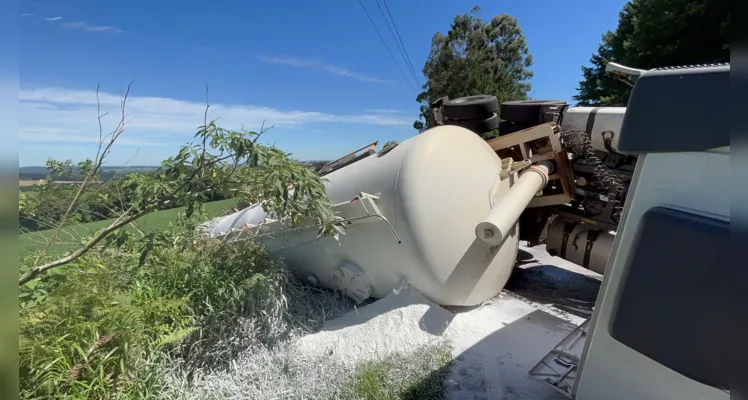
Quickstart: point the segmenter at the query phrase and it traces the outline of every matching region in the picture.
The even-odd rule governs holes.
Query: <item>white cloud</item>
[[[309,68],[324,71],[334,75],[342,76],[352,78],[361,81],[376,83],[390,83],[388,81],[361,74],[339,67],[328,64],[323,61],[315,59],[308,59],[283,56],[275,56],[271,57],[265,56],[258,56],[258,58],[261,62],[273,64],[285,65],[300,68]]]
[[[86,24],[85,22],[70,22],[68,23],[63,23],[62,26],[73,29],[77,29],[82,30],[88,32],[101,32],[118,33],[122,33],[123,31],[113,26],[98,26]]]
[[[21,89],[19,93],[20,105],[20,133],[19,138],[21,142],[61,142],[74,143],[98,141],[97,103],[95,91],[47,87],[41,88]],[[126,130],[119,144],[125,145],[149,147],[181,144],[191,139],[197,127],[203,124],[204,103],[187,101],[163,97],[149,97],[135,96],[131,94],[126,105]],[[377,114],[341,115],[316,111],[288,111],[257,105],[227,104],[211,104],[209,118],[219,118],[219,124],[228,129],[237,129],[243,126],[256,131],[266,119],[266,126],[273,125],[279,128],[286,126],[299,126],[316,123],[341,123],[389,126],[406,126],[412,123],[409,119]],[[104,133],[110,132],[120,120],[120,95],[102,92],[99,95],[102,113],[109,112],[102,120]]]
[[[97,32],[118,33],[122,33],[122,30],[114,26],[106,26],[90,25],[84,22],[65,22],[60,25],[65,28],[82,30],[88,32]],[[60,21],[64,19],[62,16],[46,17],[38,17],[32,13],[23,13],[20,17],[28,17],[43,21],[52,22]]]
[[[397,114],[402,113],[402,111],[393,109],[367,109],[366,112],[379,113],[384,113],[388,114],[397,113]]]
[[[43,143],[58,142],[81,143],[98,143],[99,139],[97,134],[86,135],[82,134],[77,130],[66,128],[62,128],[57,130],[39,129],[33,128],[21,129],[21,141],[28,142],[38,142]],[[162,147],[171,146],[171,143],[129,138],[124,134],[117,142],[119,145],[128,146],[157,147]],[[105,134],[109,132],[104,131]]]

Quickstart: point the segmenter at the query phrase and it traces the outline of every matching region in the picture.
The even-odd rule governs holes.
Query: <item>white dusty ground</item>
[[[591,315],[601,278],[598,274],[547,254],[542,247],[521,249],[518,264],[504,292],[499,296],[481,307],[447,310],[432,303],[413,290],[406,290],[355,310],[340,318],[327,322],[321,332],[303,337],[297,344],[300,350],[309,355],[334,355],[343,362],[352,364],[386,355],[392,351],[407,352],[417,347],[443,340],[451,344],[455,360],[448,378],[448,398],[460,400],[465,399],[509,400],[518,399],[565,399],[565,397],[544,384],[529,377],[528,372],[541,358],[578,325]]]

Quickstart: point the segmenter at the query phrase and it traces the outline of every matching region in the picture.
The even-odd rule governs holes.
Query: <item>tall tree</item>
[[[430,54],[423,68],[427,80],[416,100],[422,104],[420,118],[412,125],[420,131],[428,128],[428,106],[435,100],[444,96],[454,98],[478,94],[489,94],[497,96],[499,102],[526,99],[530,86],[529,80],[533,73],[528,69],[532,64],[532,58],[528,50],[524,36],[515,18],[506,14],[496,16],[489,22],[484,22],[478,17],[479,7],[475,6],[470,13],[456,16],[449,31],[444,35],[438,32],[433,36]]]
[[[610,60],[636,68],[647,69],[669,66],[723,62],[729,62],[730,52],[728,33],[730,17],[729,3],[721,0],[633,0],[628,2],[620,13],[617,30],[604,33],[597,53],[590,58],[591,67],[582,66],[583,78],[577,89],[578,93],[573,97],[580,105],[605,106],[621,106],[626,104],[631,89],[605,72],[605,66]]]
[[[582,105],[600,106],[598,105],[621,106],[626,104],[631,88],[618,80],[613,76],[605,72],[605,68],[608,62],[613,61],[619,62],[626,58],[625,47],[625,38],[629,37],[633,31],[633,16],[636,6],[632,3],[627,3],[619,14],[619,22],[616,31],[607,31],[602,38],[602,42],[598,47],[598,53],[593,55],[590,60],[591,67],[582,66],[583,79],[577,89],[579,93],[572,98]]]

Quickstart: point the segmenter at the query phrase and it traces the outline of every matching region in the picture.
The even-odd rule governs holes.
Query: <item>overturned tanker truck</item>
[[[658,68],[645,72],[611,64],[607,68],[629,83],[636,81],[627,108],[569,108],[565,103],[550,101],[509,102],[502,104],[498,116],[496,100],[488,95],[441,101],[432,110],[430,129],[395,146],[353,153],[319,171],[328,178],[327,191],[349,228],[338,244],[333,238],[316,239],[316,228],[287,229],[256,205],[203,226],[212,235],[248,235],[282,256],[315,284],[344,291],[353,298],[382,297],[406,283],[442,305],[473,305],[491,298],[502,289],[512,269],[520,239],[532,245],[545,243],[548,251],[605,274],[592,317],[573,330],[527,373],[568,397],[581,400],[678,399],[712,399],[747,398],[741,380],[735,380],[735,346],[724,333],[748,329],[732,308],[748,302],[742,286],[748,276],[745,259],[731,258],[730,219],[735,180],[730,171],[730,119],[725,104],[713,100],[730,97],[730,64]],[[540,398],[543,392],[508,386],[515,398]],[[500,126],[501,136],[486,140],[477,135]],[[609,263],[611,233],[618,230]],[[532,324],[547,332],[551,327],[536,321]],[[532,343],[529,347],[536,351],[548,343]]]
[[[520,239],[532,246],[545,244],[548,252],[603,274],[637,157],[617,153],[618,136],[625,111],[624,107],[571,107],[563,101],[517,101],[498,104],[495,96],[474,96],[465,98],[437,100],[431,110],[431,128],[411,138],[376,152],[376,142],[323,167],[318,172],[327,179],[326,190],[347,230],[340,238],[317,238],[317,227],[290,228],[256,205],[205,223],[201,229],[211,236],[231,235],[236,239],[256,239],[298,271],[311,284],[342,291],[357,301],[382,297],[407,284],[440,305],[476,305],[490,299],[503,289],[515,264]],[[500,136],[486,140],[481,135],[498,128]]]

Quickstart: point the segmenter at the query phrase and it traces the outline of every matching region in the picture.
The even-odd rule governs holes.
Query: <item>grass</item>
[[[386,391],[387,378],[393,366],[386,362],[381,361],[371,363],[359,368],[354,377],[354,392],[358,398],[370,400],[386,400],[388,397]]]
[[[356,399],[375,400],[417,400],[424,399],[435,400],[443,398],[444,390],[444,383],[452,359],[450,348],[444,344],[424,346],[410,355],[395,354],[384,359],[362,364],[357,367],[353,379],[353,387]]]
[[[175,369],[167,373],[165,389],[160,398],[172,400],[215,400],[228,398],[310,400],[442,400],[445,395],[445,381],[451,365],[451,347],[446,343],[437,342],[416,349],[406,354],[395,354],[375,360],[352,365],[343,363],[336,356],[312,357],[288,341],[285,345],[274,348],[253,348],[239,355],[227,370],[204,371],[189,379],[182,375]]]
[[[79,247],[82,240],[99,230],[108,226],[112,220],[104,220],[94,222],[69,226],[62,230],[59,236],[59,243],[50,246],[46,254],[52,256],[63,254]],[[159,211],[149,214],[135,222],[136,227],[145,233],[164,229],[177,220],[178,214],[184,212],[184,206],[167,210]],[[24,258],[35,254],[44,247],[45,240],[52,237],[54,229],[26,233],[19,236],[19,257]],[[211,215],[216,215],[236,205],[238,199],[228,199],[204,204],[205,212]]]

